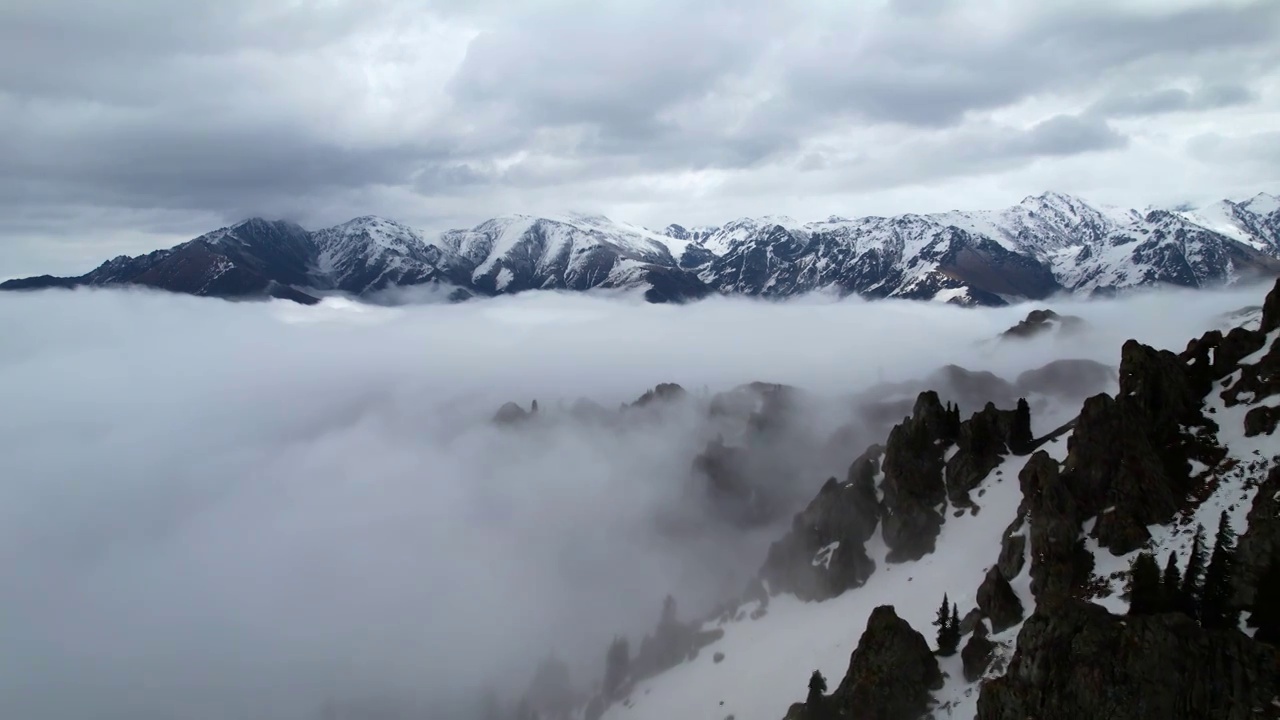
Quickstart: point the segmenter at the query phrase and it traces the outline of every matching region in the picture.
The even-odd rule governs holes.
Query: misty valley
[[[588,294],[532,293],[454,305],[374,306],[344,301],[235,303],[133,290],[51,290],[0,297],[3,326],[0,523],[7,570],[0,597],[9,630],[0,653],[0,714],[8,717],[555,720],[915,718],[1266,717],[1280,688],[1274,668],[1280,522],[1275,363],[1280,362],[1280,286],[1243,285],[1213,290],[1152,290],[1113,299],[1063,299],[997,308],[807,296],[779,302],[717,297],[677,307]]]

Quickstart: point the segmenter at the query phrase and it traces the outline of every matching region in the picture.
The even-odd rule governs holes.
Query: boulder
[[[994,657],[995,643],[989,639],[985,624],[979,621],[975,627],[973,633],[961,652],[963,671],[966,681],[972,683],[980,679],[985,673]]]
[[[983,615],[991,621],[993,631],[999,633],[1015,625],[1024,618],[1022,603],[1006,579],[1002,575],[998,568],[993,566],[988,572],[976,595],[976,602]]]

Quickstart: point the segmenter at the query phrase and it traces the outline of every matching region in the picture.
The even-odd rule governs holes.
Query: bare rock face
[[[830,478],[807,508],[795,516],[789,533],[771,546],[760,576],[775,591],[788,591],[805,600],[824,600],[864,584],[875,569],[875,562],[866,555],[865,543],[874,533],[880,518],[874,483],[883,449],[875,445],[854,462],[844,484]]]
[[[1280,556],[1280,466],[1272,469],[1263,483],[1259,486],[1247,518],[1247,529],[1239,538],[1236,555],[1234,585],[1236,603],[1242,607],[1252,606],[1256,589],[1269,563]]]
[[[916,560],[933,551],[944,519],[939,507],[944,506],[947,498],[943,456],[945,446],[957,437],[960,425],[958,411],[944,408],[935,392],[929,391],[919,395],[912,415],[892,430],[887,441],[883,466],[885,476],[882,484],[884,509],[882,536],[891,550],[887,558],[891,563]]]
[[[925,638],[908,623],[899,617],[891,606],[880,606],[873,611],[851,659],[849,669],[835,694],[846,708],[868,717],[909,719],[923,716],[928,707],[931,690],[940,689],[943,681],[936,661]]]
[[[1022,454],[1028,453],[1033,441],[1030,425],[1030,409],[1024,398],[1020,399],[1014,411],[998,410],[993,403],[988,403],[983,410],[961,423],[956,441],[958,451],[945,465],[946,488],[949,501],[954,505],[965,506],[970,504],[969,493],[999,465],[1009,453]]]
[[[1085,516],[1059,471],[1059,464],[1044,452],[1036,452],[1018,475],[1024,499],[1021,514],[1028,515],[1031,564],[1031,589],[1039,604],[1056,598],[1076,595],[1087,583],[1093,568],[1093,559],[1084,546],[1081,533],[1081,523]]]
[[[1238,631],[1205,631],[1184,614],[1169,614],[1120,618],[1095,605],[1075,600],[1058,604],[1049,612],[1040,609],[1028,619],[1019,635],[1018,648],[1005,676],[984,683],[978,703],[977,720],[1078,720],[1082,718],[1107,718],[1111,720],[1197,720],[1205,718],[1240,720],[1280,717],[1280,708],[1273,702],[1280,690],[1279,656],[1273,648],[1254,641]]]
[[[1002,340],[1027,339],[1045,334],[1077,332],[1087,326],[1083,319],[1075,316],[1062,316],[1052,310],[1041,309],[1031,311],[1026,318],[1004,332],[1000,336]]]
[[[851,658],[848,671],[837,689],[825,699],[820,713],[809,714],[810,720],[822,718],[863,718],[881,720],[916,720],[925,716],[931,701],[931,691],[942,688],[943,678],[926,639],[908,623],[897,615],[892,606],[879,606],[871,613],[867,625]]]
[[[1102,394],[1086,400],[1072,436],[1065,477],[1083,518],[1099,516],[1092,536],[1117,556],[1137,549],[1149,538],[1148,525],[1168,523],[1180,508],[1191,487],[1191,458],[1212,466],[1222,457],[1215,448],[1197,445],[1183,428],[1217,428],[1200,410],[1212,382],[1181,357],[1167,351],[1159,351],[1131,340],[1123,346],[1120,370],[1120,393],[1114,398]]]

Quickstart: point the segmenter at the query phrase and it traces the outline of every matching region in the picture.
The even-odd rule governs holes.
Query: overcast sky
[[[0,275],[87,269],[105,256],[162,247],[250,215],[291,218],[313,228],[372,212],[431,230],[468,225],[500,213],[583,210],[648,225],[717,223],[743,215],[786,214],[801,218],[1003,206],[1049,188],[1121,205],[1196,203],[1280,189],[1280,3],[1273,0],[884,0],[781,3],[771,0],[631,1],[363,0],[5,0],[0,15]]]

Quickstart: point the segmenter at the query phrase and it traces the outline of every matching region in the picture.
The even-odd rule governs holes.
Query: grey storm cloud
[[[15,0],[0,9],[0,215],[0,238],[83,235],[98,218],[164,211],[230,222],[251,213],[291,217],[310,225],[342,221],[349,210],[419,221],[440,217],[472,222],[505,212],[593,205],[637,207],[642,222],[666,222],[664,187],[703,182],[702,206],[711,214],[749,201],[725,196],[719,188],[788,183],[797,166],[837,172],[868,142],[884,192],[900,187],[936,188],[966,173],[945,159],[970,157],[973,136],[996,157],[974,158],[968,174],[1021,173],[1037,160],[1110,150],[1118,163],[1131,146],[1100,119],[1196,109],[1208,112],[1275,100],[1261,91],[1277,68],[1279,3],[1056,2],[989,6],[940,0],[898,0],[885,4],[678,3],[671,0],[594,3],[572,0],[521,3],[385,0],[354,2],[226,1],[93,3],[74,0]],[[936,167],[916,161],[919,147],[944,158]],[[984,138],[994,126],[1011,128],[1005,141]],[[1248,84],[1225,73],[1248,70]],[[848,185],[862,186],[856,168]]]
[[[1108,95],[1090,107],[1090,112],[1104,116],[1118,117],[1154,115],[1175,112],[1217,109],[1247,104],[1257,99],[1257,94],[1247,87],[1236,84],[1215,84],[1191,91],[1181,88],[1171,88],[1137,93]]]

